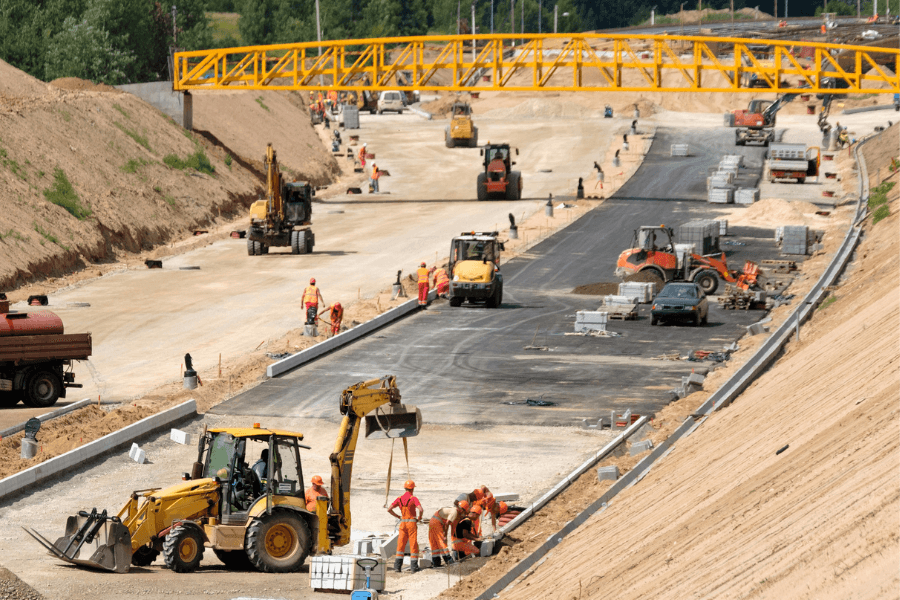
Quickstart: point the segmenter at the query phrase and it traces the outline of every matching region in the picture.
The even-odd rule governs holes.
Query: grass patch
[[[0,240],[12,239],[18,241],[24,241],[25,239],[17,230],[13,229],[9,229],[8,231],[4,232],[0,232]]]
[[[169,154],[163,158],[163,162],[169,167],[180,170],[191,169],[208,174],[213,174],[216,170],[211,164],[208,158],[205,154],[202,149],[198,149],[195,153],[189,156],[185,159],[180,159],[176,154]]]
[[[81,205],[80,199],[62,169],[56,168],[54,172],[54,184],[49,188],[43,191],[45,198],[52,203],[62,207],[79,220],[83,220],[91,215],[91,211]]]
[[[890,210],[889,206],[885,203],[878,207],[873,214],[873,224],[877,224],[877,223],[890,215]]]
[[[124,133],[133,139],[137,143],[142,146],[149,151],[153,152],[152,151],[147,137],[129,129],[123,125],[118,122],[114,122],[114,125],[120,129]]]
[[[169,195],[164,195],[164,199],[169,205],[174,207],[176,204],[176,202],[173,196]]]
[[[153,190],[159,194],[163,194],[162,189],[160,186],[155,186],[154,185]]]
[[[72,114],[65,110],[60,109],[59,112],[60,115],[65,122],[70,122],[72,118]]]
[[[231,156],[226,154],[224,161],[225,165],[229,168],[230,171],[232,164],[233,160]]]
[[[130,120],[131,118],[129,114],[123,107],[116,103],[113,103],[113,108],[119,112],[126,118]]]
[[[883,183],[871,189],[868,201],[868,206],[871,210],[883,204],[886,204],[888,200],[887,197],[888,192],[895,186],[895,182],[883,182]]]
[[[147,165],[148,161],[144,159],[130,159],[119,169],[126,173],[136,173],[140,167]]]
[[[256,101],[265,111],[270,112],[270,109],[264,104],[262,96],[255,98]]]
[[[818,310],[823,310],[835,302],[836,302],[837,298],[836,296],[832,295],[826,299],[819,305]]]
[[[237,13],[206,12],[206,15],[209,20],[209,27],[214,41],[217,42],[233,39],[242,45],[242,39],[239,31],[238,22],[241,16]]]
[[[61,245],[58,239],[53,235],[45,231],[34,221],[33,226],[35,231],[48,241],[57,245]]]

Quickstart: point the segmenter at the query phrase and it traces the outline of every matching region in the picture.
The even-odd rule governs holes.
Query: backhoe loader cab
[[[449,269],[451,274],[450,291],[450,306],[460,306],[465,299],[472,303],[483,301],[488,308],[498,308],[502,302],[502,293],[503,281],[499,266],[501,252],[504,248],[504,244],[498,240],[498,232],[469,232],[453,238],[451,245]]]
[[[503,198],[511,200],[521,199],[523,183],[520,171],[511,171],[512,166],[516,164],[511,158],[512,150],[508,144],[488,144],[479,151],[483,159],[484,172],[478,175],[477,182],[477,194],[478,200],[485,200],[489,198]],[[518,155],[517,147],[514,152]]]

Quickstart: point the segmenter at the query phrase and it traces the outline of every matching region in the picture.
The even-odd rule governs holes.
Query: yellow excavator
[[[268,144],[264,160],[267,171],[267,197],[250,204],[250,227],[247,233],[247,247],[248,255],[256,255],[267,254],[270,247],[290,247],[293,254],[304,254],[312,252],[315,242],[315,237],[311,228],[312,200],[316,192],[311,184],[302,181],[288,182],[284,181],[278,165],[276,153],[271,144]]]
[[[404,438],[418,435],[422,423],[419,409],[401,404],[395,377],[391,375],[349,386],[341,393],[339,406],[343,419],[331,458],[331,500],[320,496],[314,511],[307,511],[300,454],[303,434],[255,425],[247,428],[211,428],[200,437],[198,458],[181,483],[163,489],[153,488],[134,491],[118,514],[84,510],[68,518],[64,535],[52,543],[34,530],[24,529],[55,557],[72,564],[123,573],[132,566],[149,566],[162,554],[167,567],[178,573],[198,570],[205,548],[211,548],[228,569],[255,569],[266,572],[297,572],[310,554],[330,553],[333,548],[350,542],[350,495],[352,464],[359,432],[365,420],[367,438]],[[257,457],[252,467],[248,460]]]

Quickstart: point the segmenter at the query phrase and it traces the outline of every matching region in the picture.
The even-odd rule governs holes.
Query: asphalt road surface
[[[551,426],[576,424],[583,418],[595,420],[613,409],[653,414],[670,399],[668,392],[699,363],[659,360],[660,355],[677,351],[682,356],[695,349],[718,350],[739,338],[747,326],[765,316],[759,311],[727,311],[710,302],[709,326],[671,325],[650,327],[648,305],[641,305],[637,321],[611,321],[607,328],[620,336],[608,338],[572,336],[576,310],[597,310],[600,297],[570,294],[577,285],[614,281],[616,255],[630,244],[634,229],[641,225],[663,223],[673,226],[698,218],[710,218],[712,209],[704,202],[707,171],[726,153],[744,152],[749,165],[761,166],[762,149],[735,147],[730,129],[693,133],[683,129],[659,130],[649,156],[621,193],[522,255],[504,264],[504,303],[498,310],[466,305],[454,309],[442,300],[359,341],[218,405],[212,412],[225,415],[335,417],[339,392],[349,384],[386,374],[396,374],[405,402],[422,408],[425,422],[469,425],[514,423]],[[738,227],[727,239],[731,244],[723,246],[731,264],[778,256],[771,231]],[[670,143],[690,143],[693,157],[669,158]],[[529,406],[528,400],[550,401],[552,406]],[[535,345],[545,350],[524,349]]]

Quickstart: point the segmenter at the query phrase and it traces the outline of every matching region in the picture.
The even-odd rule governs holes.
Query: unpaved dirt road
[[[482,140],[507,141],[522,149],[517,160],[525,181],[524,196],[541,200],[475,202],[475,181],[482,164],[477,149],[446,149],[443,145],[443,121],[429,121],[411,114],[363,117],[360,138],[376,156],[375,162],[392,174],[382,179],[382,195],[337,196],[314,206],[315,253],[297,257],[278,249],[265,256],[247,257],[245,240],[229,239],[164,261],[164,270],[130,270],[91,280],[51,295],[50,306],[62,316],[68,332],[91,331],[95,350],[89,365],[76,365],[76,375],[86,388],[72,391],[69,400],[100,396],[104,402],[128,400],[179,377],[184,354],[190,352],[200,373],[212,371],[221,356],[226,362],[303,323],[298,300],[310,277],[316,277],[326,302],[349,302],[387,288],[401,269],[408,275],[423,259],[431,263],[448,252],[450,237],[466,230],[490,230],[507,225],[510,211],[519,219],[541,209],[548,193],[574,193],[579,169],[586,176],[594,160],[599,159],[617,128],[626,128],[626,122],[618,120],[595,123],[532,121],[527,131],[511,121],[479,120]],[[11,424],[22,420],[26,410],[4,412]],[[89,307],[65,308],[69,303],[89,303]]]

